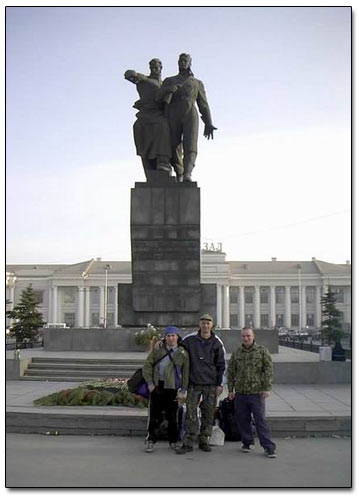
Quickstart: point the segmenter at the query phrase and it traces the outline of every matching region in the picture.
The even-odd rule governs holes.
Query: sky
[[[123,74],[129,68],[148,74],[148,61],[157,56],[163,63],[162,78],[178,74],[178,55],[183,52],[191,53],[193,74],[204,83],[216,131],[213,140],[205,140],[201,121],[196,166],[192,175],[201,190],[201,243],[221,244],[228,260],[308,260],[312,258],[342,264],[351,259],[351,9],[345,7],[7,7],[6,12],[6,257],[8,263],[74,263],[98,257],[104,260],[130,260],[130,192],[136,182],[145,180],[140,158],[136,156],[132,131],[136,110],[131,107],[138,98],[135,86],[124,79]]]

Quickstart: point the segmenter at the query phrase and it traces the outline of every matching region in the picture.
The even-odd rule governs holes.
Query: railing
[[[290,340],[281,338],[279,338],[279,345],[297,349],[308,351],[316,353],[319,353],[319,348],[323,345],[316,344],[311,342],[307,342],[301,339],[294,340]],[[351,350],[352,349],[343,347],[345,351],[345,353],[346,359],[351,359]]]
[[[43,340],[41,341],[37,341],[21,342],[15,343],[17,342],[12,342],[6,343],[6,350],[24,349],[31,348],[39,348],[43,347]]]
[[[311,342],[305,342],[302,340],[291,340],[279,339],[279,345],[297,349],[308,351],[312,352],[319,353],[319,346],[318,344],[314,344]]]

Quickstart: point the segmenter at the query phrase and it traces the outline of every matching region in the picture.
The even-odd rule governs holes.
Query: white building
[[[226,261],[225,253],[214,250],[201,250],[201,283],[215,283],[217,287],[217,328],[241,328],[246,325],[251,325],[257,328],[268,328],[283,326],[294,329],[307,327],[318,328],[321,322],[321,310],[320,299],[330,285],[337,297],[337,307],[342,314],[343,321],[349,330],[351,323],[351,266],[348,261],[344,264],[333,264],[313,259],[309,261],[278,261],[274,258],[270,261]],[[98,259],[70,265],[58,264],[9,264],[6,268],[6,297],[10,302],[7,309],[19,302],[21,291],[31,283],[40,303],[39,308],[47,323],[66,323],[71,327],[96,327],[100,326],[115,327],[118,321],[117,290],[118,283],[132,283],[131,262],[105,261]],[[105,324],[105,312],[107,319]]]

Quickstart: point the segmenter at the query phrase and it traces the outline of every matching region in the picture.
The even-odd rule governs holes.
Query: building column
[[[216,324],[218,328],[222,328],[222,290],[221,292],[222,286],[218,284],[217,285],[217,322]]]
[[[85,328],[89,328],[90,326],[90,287],[85,287],[85,308],[84,312],[85,318],[84,324]]]
[[[244,288],[245,287],[241,286],[239,288],[239,325],[240,329],[243,329],[245,325],[244,303]]]
[[[9,286],[9,302],[10,300],[9,308],[7,309],[12,310],[14,309],[15,301],[15,289],[14,284],[10,285]],[[8,323],[10,328],[11,327],[15,320],[12,318],[8,318]]]
[[[315,320],[315,325],[317,328],[321,327],[322,316],[321,299],[321,288],[320,286],[316,286],[315,299],[316,304],[315,309],[316,307]]]
[[[52,287],[52,322],[54,323],[58,323],[58,287],[54,285]]]
[[[77,326],[80,327],[84,327],[84,290],[85,290],[83,286],[79,286],[78,289],[78,300],[77,317],[76,322],[77,320]]]
[[[100,286],[100,300],[99,319],[99,325],[102,326],[104,325],[104,314],[105,296],[105,290],[104,286]]]
[[[115,298],[114,318],[114,326],[117,327],[118,325],[118,286],[117,283],[114,287],[114,291],[115,295],[114,300]]]
[[[257,286],[255,286],[254,300],[254,328],[258,329],[259,327],[260,329],[260,288],[257,284]]]
[[[291,326],[291,305],[290,290],[290,286],[286,286],[285,289],[285,326],[288,328],[292,327]]]
[[[301,328],[304,328],[306,325],[306,286],[302,285],[301,290]]]
[[[230,327],[229,310],[229,285],[224,285],[223,290],[223,328],[227,329]]]
[[[275,286],[270,286],[270,325],[273,329],[275,327],[276,323],[275,301]]]
[[[9,307],[10,310],[13,310],[15,302],[15,289],[14,285],[10,285],[12,286],[9,286],[9,298],[10,302]]]

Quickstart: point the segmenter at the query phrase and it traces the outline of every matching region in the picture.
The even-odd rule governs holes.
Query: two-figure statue
[[[150,64],[150,75],[146,76],[131,70],[125,71],[125,78],[136,85],[140,98],[133,106],[140,111],[136,115],[137,119],[134,125],[134,137],[137,153],[141,157],[146,176],[148,179],[148,170],[157,170],[170,172],[172,166],[176,174],[177,181],[191,181],[191,175],[196,161],[199,120],[195,104],[197,103],[202,119],[205,123],[204,136],[213,139],[213,131],[217,129],[213,125],[203,83],[195,78],[191,70],[191,55],[182,53],[179,57],[179,74],[165,79],[162,84],[161,78],[162,64],[159,59],[151,59]]]

